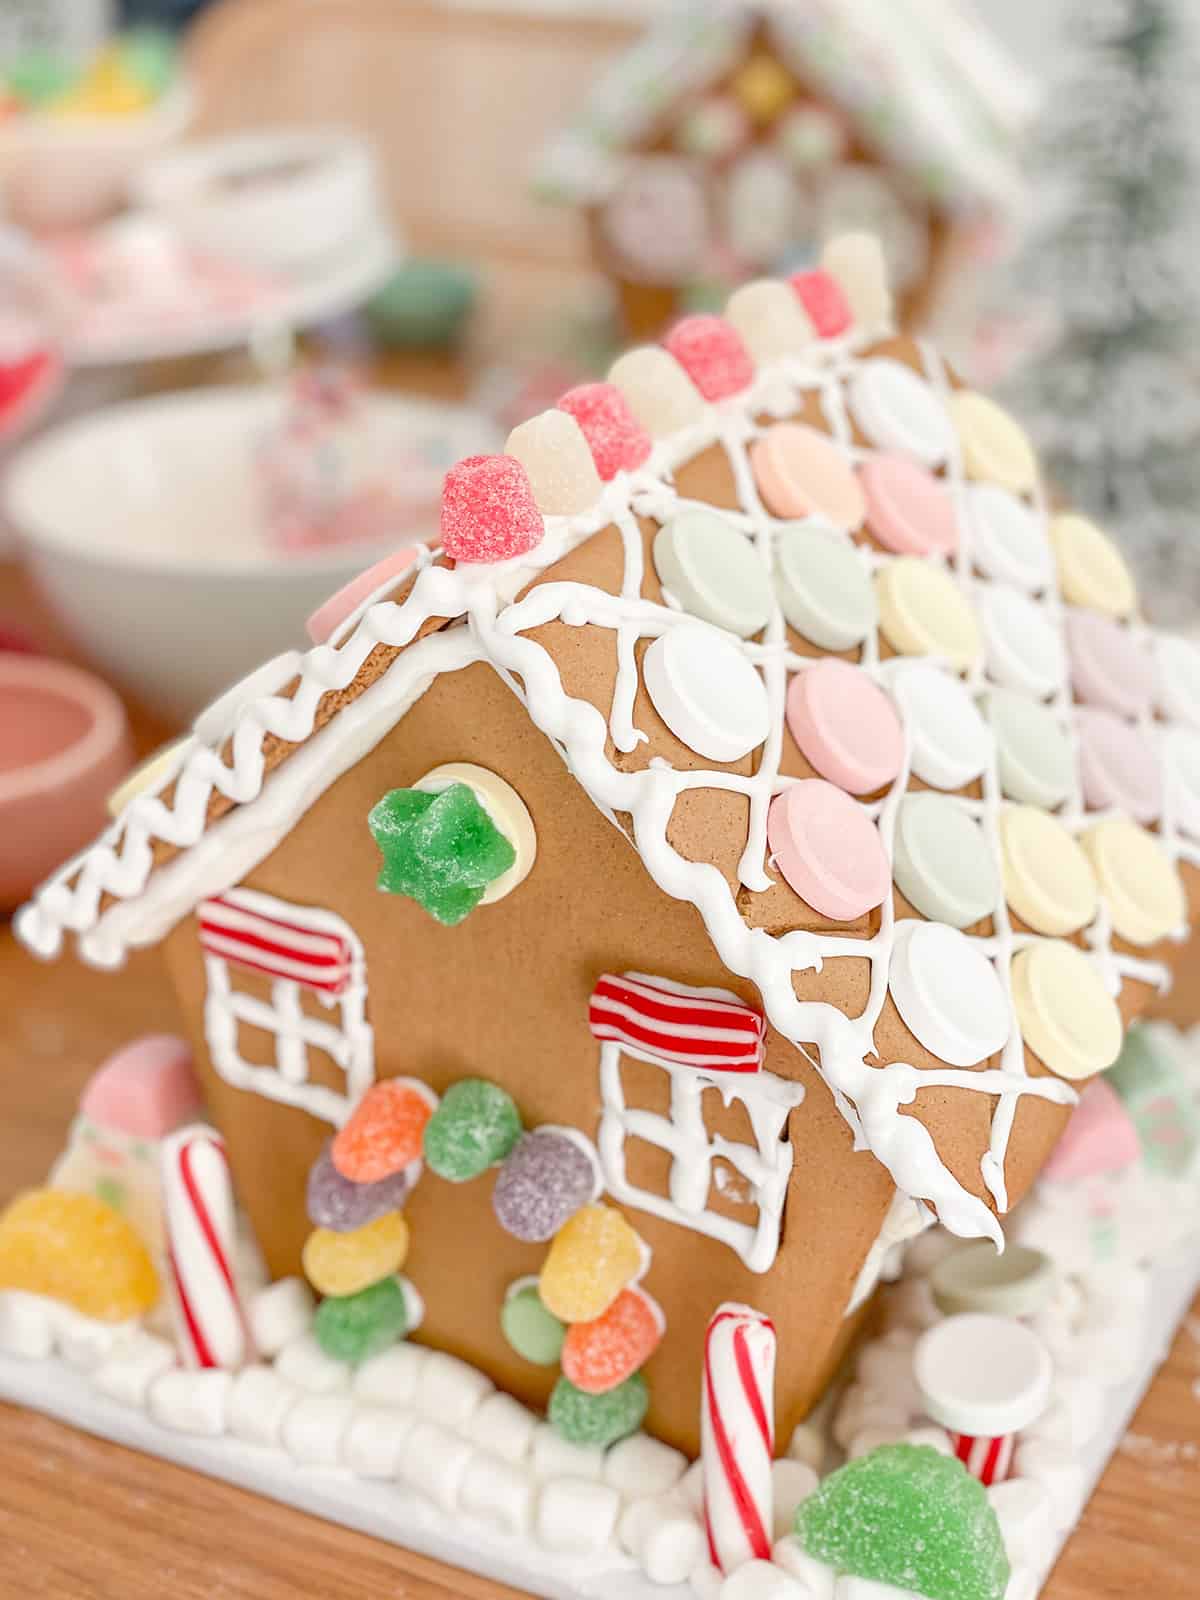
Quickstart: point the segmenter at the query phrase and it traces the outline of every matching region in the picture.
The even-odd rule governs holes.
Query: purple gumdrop
[[[492,1203],[498,1220],[508,1233],[525,1242],[543,1242],[552,1238],[579,1209],[594,1199],[598,1185],[597,1165],[582,1140],[556,1129],[542,1129],[525,1134],[505,1161],[496,1179]]]
[[[310,1171],[307,1184],[307,1213],[312,1224],[337,1232],[349,1232],[365,1226],[386,1214],[402,1209],[414,1184],[414,1166],[410,1165],[376,1182],[358,1183],[344,1177],[334,1166],[327,1143]]]

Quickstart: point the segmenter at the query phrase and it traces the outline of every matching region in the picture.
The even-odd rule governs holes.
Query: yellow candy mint
[[[147,1249],[130,1224],[117,1211],[92,1195],[40,1188],[18,1196],[0,1217],[0,1289],[17,1289],[64,1302],[86,1316],[107,1322],[121,1322],[148,1312],[159,1299],[160,1282]]]

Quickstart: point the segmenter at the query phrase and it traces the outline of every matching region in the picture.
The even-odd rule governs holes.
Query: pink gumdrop
[[[842,288],[829,273],[819,269],[794,274],[789,281],[801,302],[818,336],[822,338],[833,338],[848,331],[853,323],[853,314]]]
[[[201,1090],[194,1072],[191,1048],[183,1039],[168,1035],[150,1035],[133,1041],[110,1056],[91,1077],[80,1100],[80,1111],[86,1118],[107,1129],[142,1138],[159,1139],[197,1115],[202,1108]]]
[[[672,327],[662,340],[663,347],[679,362],[703,398],[709,401],[717,401],[741,392],[749,387],[754,377],[753,362],[740,336],[730,323],[715,315],[698,314],[683,318]]]
[[[1111,1085],[1102,1079],[1096,1079],[1084,1089],[1063,1133],[1043,1169],[1042,1176],[1055,1182],[1064,1182],[1123,1170],[1137,1163],[1141,1156],[1140,1141],[1136,1128],[1121,1099]]]
[[[459,461],[446,475],[443,491],[441,515],[441,539],[444,552],[457,561],[467,563],[500,562],[524,555],[539,545],[544,535],[544,526],[527,473],[518,461],[507,455],[475,455]]]
[[[559,398],[557,408],[570,414],[577,422],[586,439],[601,480],[610,481],[620,470],[633,471],[645,462],[653,448],[651,438],[634,417],[620,391],[613,384],[597,382],[573,387]]]
[[[865,809],[837,787],[819,778],[795,782],[773,800],[768,815],[768,841],[773,861],[789,885],[811,908],[836,921],[853,921],[882,903],[891,885],[891,872],[878,830]]]
[[[360,574],[332,595],[310,615],[305,624],[307,633],[315,645],[325,644],[342,624],[361,604],[393,578],[397,579],[411,566],[417,555],[416,547],[409,547],[384,558]]]
[[[1152,822],[1160,815],[1162,806],[1162,775],[1156,754],[1136,726],[1107,711],[1090,707],[1079,707],[1076,712],[1076,725],[1079,738],[1079,769],[1084,798],[1088,809],[1097,811],[1120,810],[1142,824]]]
[[[953,500],[943,484],[924,467],[898,454],[882,453],[867,458],[858,475],[867,500],[867,526],[879,543],[893,553],[923,556],[935,553],[950,555],[956,550],[959,536],[958,523]]]
[[[834,658],[826,658],[797,674],[790,683],[786,701],[786,721],[798,747],[820,775],[852,794],[866,794],[889,785],[899,772],[904,752],[904,731],[892,701],[861,668]]]

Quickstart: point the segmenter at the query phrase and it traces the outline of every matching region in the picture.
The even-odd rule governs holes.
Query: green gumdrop
[[[424,1134],[424,1158],[431,1171],[452,1182],[463,1182],[474,1178],[505,1159],[520,1138],[522,1131],[521,1119],[512,1097],[498,1085],[482,1079],[463,1079],[448,1089],[426,1126]]]
[[[471,270],[456,264],[432,260],[413,260],[403,264],[366,305],[366,315],[372,333],[381,344],[394,348],[437,348],[452,345],[462,331],[477,297],[477,278]]]
[[[387,1277],[352,1295],[328,1297],[317,1308],[314,1321],[314,1332],[321,1349],[333,1359],[356,1364],[384,1351],[408,1331],[408,1309],[402,1285],[396,1277]]]
[[[395,789],[384,796],[369,813],[369,827],[384,859],[378,882],[379,889],[413,898],[444,926],[457,924],[479,903],[488,887],[515,863],[515,851],[468,785],[457,783],[435,794],[415,789]]]
[[[565,1377],[560,1377],[552,1393],[548,1410],[548,1420],[557,1433],[568,1442],[581,1445],[607,1447],[637,1431],[645,1417],[649,1403],[649,1394],[645,1380],[640,1373],[632,1376],[615,1388],[601,1395],[587,1394],[577,1388]]]
[[[1121,1099],[1136,1128],[1140,1140],[1144,1165],[1152,1171],[1178,1178],[1189,1170],[1200,1147],[1200,1116],[1183,1073],[1150,1031],[1136,1024],[1128,1030],[1119,1057],[1103,1076]]]
[[[75,69],[58,57],[45,50],[31,50],[10,64],[6,73],[7,87],[12,95],[31,106],[43,105],[65,94],[77,77]]]
[[[168,30],[152,25],[141,25],[129,30],[118,43],[121,62],[132,79],[149,94],[161,95],[169,85],[176,72],[177,54],[173,39]]]
[[[504,1336],[516,1353],[531,1364],[542,1366],[553,1366],[559,1364],[566,1334],[566,1326],[543,1306],[537,1287],[532,1284],[507,1296],[501,1311],[501,1325]]]
[[[1002,1600],[1011,1573],[998,1520],[982,1485],[957,1461],[928,1446],[884,1445],[835,1471],[796,1509],[795,1532],[808,1554],[844,1573],[892,1585],[935,1600]]]

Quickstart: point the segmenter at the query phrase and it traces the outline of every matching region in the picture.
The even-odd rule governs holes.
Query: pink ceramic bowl
[[[133,755],[124,708],[115,693],[98,679],[76,667],[45,658],[2,652],[0,656],[0,909],[13,910],[33,888],[106,825],[105,798],[132,764]]]

